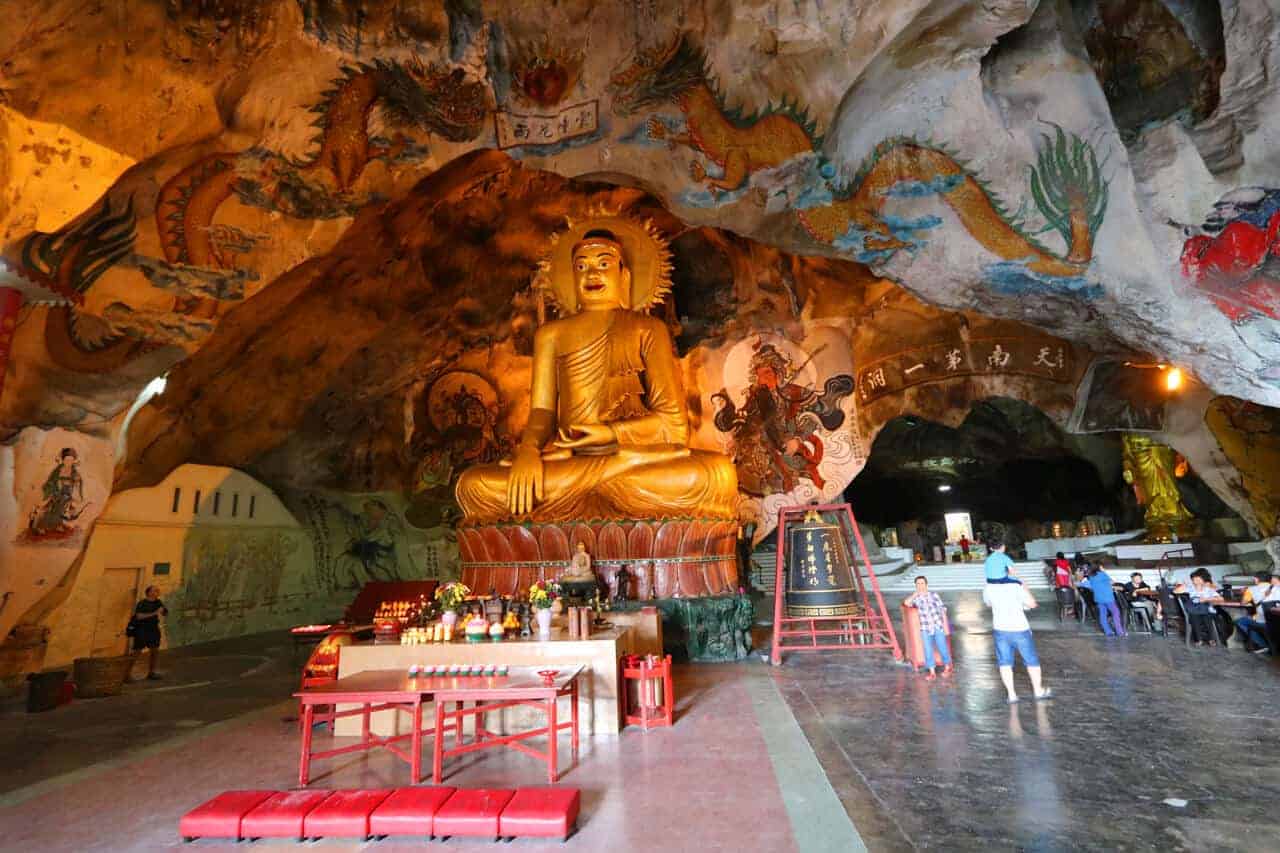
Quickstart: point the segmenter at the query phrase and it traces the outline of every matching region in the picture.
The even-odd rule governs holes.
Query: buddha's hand
[[[540,451],[537,447],[521,445],[514,455],[508,479],[508,510],[515,515],[521,515],[532,511],[536,502],[540,502],[544,495],[544,467]]]
[[[578,448],[604,446],[615,444],[617,439],[612,427],[606,424],[575,424],[560,429],[557,440],[552,444],[558,448],[571,450]]]

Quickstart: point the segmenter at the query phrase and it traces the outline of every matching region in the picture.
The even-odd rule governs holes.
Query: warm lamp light
[[[1164,379],[1166,390],[1171,392],[1179,390],[1182,387],[1184,379],[1183,373],[1178,367],[1171,367],[1166,371]]]

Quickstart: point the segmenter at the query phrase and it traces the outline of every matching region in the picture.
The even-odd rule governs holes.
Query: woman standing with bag
[[[158,586],[148,586],[145,591],[145,598],[137,603],[129,627],[133,640],[133,654],[135,658],[144,649],[150,649],[147,679],[154,680],[162,677],[156,673],[157,656],[161,638],[159,619],[162,614],[167,616],[167,610],[160,599]]]

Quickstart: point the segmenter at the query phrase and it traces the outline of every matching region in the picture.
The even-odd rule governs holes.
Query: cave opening
[[[1044,412],[1022,401],[1003,397],[977,401],[956,428],[910,414],[891,419],[877,434],[866,465],[844,493],[861,520],[894,533],[881,538],[917,550],[959,537],[948,535],[947,514],[968,513],[972,532],[981,539],[994,535],[1016,542],[1056,528],[1061,535],[1071,535],[1083,528],[1118,527],[1137,520],[1121,486],[1122,450],[1118,435],[1070,435],[1059,428]],[[922,541],[913,541],[912,531],[918,531]]]

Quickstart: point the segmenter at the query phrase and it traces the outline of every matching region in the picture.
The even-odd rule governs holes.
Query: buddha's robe
[[[737,479],[733,464],[725,454],[690,449],[688,416],[670,335],[662,321],[640,313],[616,309],[603,333],[573,349],[560,344],[569,335],[550,336],[557,349],[550,377],[538,379],[535,353],[534,404],[553,397],[557,424],[610,424],[617,438],[617,446],[576,449],[572,455],[548,445],[544,452],[544,498],[521,520],[548,521],[690,517],[736,519]],[[508,509],[509,463],[469,468],[458,481],[455,494],[468,524],[515,520]],[[554,381],[553,394],[537,386],[539,381]]]

